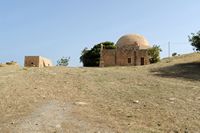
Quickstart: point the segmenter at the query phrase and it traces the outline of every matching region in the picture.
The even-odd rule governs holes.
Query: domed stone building
[[[143,36],[136,34],[128,34],[130,35],[125,35],[120,38],[117,42],[116,45],[116,49],[104,49],[103,47],[101,48],[100,57],[100,67],[113,66],[132,66],[145,65],[149,64],[148,48],[150,48],[150,46],[148,42]]]

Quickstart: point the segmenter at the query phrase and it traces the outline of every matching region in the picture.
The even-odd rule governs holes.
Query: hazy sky
[[[168,56],[167,45],[170,40],[172,52],[185,53],[193,51],[188,42],[188,35],[192,32],[197,32],[200,28],[200,19],[199,15],[200,11],[200,0],[121,0],[0,0],[0,62],[4,62],[13,60],[23,64],[24,56],[27,55],[40,55],[52,59],[54,63],[62,56],[71,56],[70,66],[80,66],[79,57],[82,50],[85,47],[91,48],[93,45],[103,41],[111,41],[116,42],[121,35],[132,33],[136,33],[144,35],[146,37],[150,44],[159,44],[164,51],[161,53],[162,57]]]

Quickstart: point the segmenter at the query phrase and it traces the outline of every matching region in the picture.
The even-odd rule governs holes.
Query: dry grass
[[[0,68],[1,67],[7,66],[4,64],[0,64]]]
[[[16,66],[10,67],[0,67],[0,73],[0,132],[77,132],[118,132],[122,133],[127,132],[151,133],[158,132],[200,132],[200,81],[199,83],[200,75],[200,54],[191,54],[164,60],[157,64],[135,67],[120,67],[98,68],[73,68],[57,67],[40,69],[38,68],[30,68],[20,69]],[[81,105],[73,104],[75,103],[85,103]]]

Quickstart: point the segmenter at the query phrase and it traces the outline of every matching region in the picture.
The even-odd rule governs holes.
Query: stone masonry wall
[[[117,63],[116,64],[120,66],[128,66],[135,65],[135,60],[134,62],[135,58],[134,59],[135,55],[135,50],[134,49],[122,48],[117,48],[116,59],[117,57],[116,61]],[[129,64],[128,59],[129,57],[131,61]]]
[[[115,66],[116,64],[116,49],[104,49],[102,53],[103,54],[103,58],[104,66]]]
[[[40,62],[39,63],[40,67],[44,67],[53,66],[52,62],[48,59],[43,57],[40,57],[40,61],[39,59]]]
[[[108,66],[132,66],[145,65],[149,64],[149,58],[147,49],[144,49],[140,50],[139,47],[135,47],[131,46],[132,47],[126,46],[125,47],[121,47],[116,49],[103,49],[102,53],[103,63],[105,67]]]
[[[27,67],[39,67],[39,56],[25,56],[24,66]]]
[[[144,58],[144,65],[146,65],[150,64],[149,60],[148,51],[146,50],[139,50],[137,53],[137,61],[136,65],[141,65],[141,58]]]

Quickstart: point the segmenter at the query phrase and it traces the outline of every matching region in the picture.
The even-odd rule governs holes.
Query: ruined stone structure
[[[40,56],[25,56],[24,66],[27,67],[44,67],[53,66],[52,62],[50,62],[52,61],[48,59]]]
[[[101,47],[100,58],[100,67],[113,66],[131,66],[146,65],[150,63],[149,61],[148,50],[146,49],[150,48],[148,41],[142,36],[141,35],[133,34],[129,34],[131,35],[126,35],[121,37],[117,42],[116,45],[116,49],[104,49],[103,46]]]

